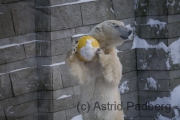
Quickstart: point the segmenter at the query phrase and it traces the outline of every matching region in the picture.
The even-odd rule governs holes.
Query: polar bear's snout
[[[120,33],[120,37],[125,40],[128,39],[129,35],[130,36],[132,32],[133,31],[128,29],[124,26],[121,26],[117,27],[117,28]]]

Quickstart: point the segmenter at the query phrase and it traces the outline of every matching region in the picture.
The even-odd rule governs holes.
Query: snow
[[[150,48],[162,49],[166,52],[168,52],[168,47],[162,42],[161,42],[157,45],[150,45],[144,40],[146,39],[142,39],[135,35],[134,38],[132,49],[139,48],[145,48],[147,50]]]
[[[165,27],[167,23],[166,22],[162,22],[158,20],[151,19],[150,18],[146,24],[149,25],[151,25],[151,27],[157,27],[155,28],[159,27],[157,26],[158,24],[160,28],[158,29],[162,30],[164,27],[165,29]]]
[[[88,34],[77,34],[72,36],[73,38],[78,37],[84,36]]]
[[[0,46],[0,49],[3,49],[9,47],[16,46],[20,44],[9,44],[7,45]]]
[[[93,59],[96,54],[97,48],[93,47],[91,43],[93,42],[91,41],[93,40],[89,39],[86,41],[86,45],[80,49],[79,54],[80,52],[81,57],[82,57],[87,60],[90,61]]]
[[[154,119],[157,120],[172,120],[168,118],[163,116],[160,114],[157,116],[158,117]]]
[[[147,6],[147,3],[143,4],[144,3],[141,3],[141,7]]]
[[[82,115],[78,115],[74,117],[70,120],[83,120],[82,117]]]
[[[96,0],[80,0],[76,2],[66,3],[57,5],[49,6],[47,7],[55,7],[64,6],[77,4],[82,3],[94,1],[98,1]],[[37,7],[40,8],[46,8],[44,7]]]
[[[129,90],[128,84],[126,84],[130,81],[124,81],[120,87],[119,90],[122,94],[123,93],[128,90]]]
[[[58,98],[56,99],[60,100],[58,99],[63,99],[69,97],[71,97],[71,95],[63,95]]]
[[[129,23],[127,26],[126,24],[126,28],[130,30],[134,31],[135,30]],[[133,40],[133,31],[129,37],[128,35],[128,39],[130,40]]]
[[[61,63],[56,63],[48,65],[40,65],[43,66],[50,66],[50,67],[62,65],[67,63],[63,62],[59,62]]]
[[[176,2],[174,1],[176,0],[173,0],[172,4],[171,2],[170,4],[168,0],[167,0],[167,4],[165,5],[170,6],[168,5],[173,6],[174,6]]]
[[[111,6],[110,10],[113,14],[114,12],[114,11]]]
[[[149,103],[153,105],[157,104],[161,105],[166,104],[171,104],[171,107],[177,106],[180,110],[180,101],[179,103],[180,99],[180,91],[179,93],[180,89],[180,85],[176,87],[171,91],[170,95],[171,93],[171,96],[170,97],[166,97],[160,98],[158,97],[155,101],[149,102]]]
[[[149,87],[153,88],[157,90],[157,81],[156,81],[151,77],[149,78],[147,78],[147,80]]]
[[[173,64],[180,64],[180,37],[178,40],[172,43],[169,47],[170,55],[172,59]]]
[[[135,3],[134,10],[137,10],[138,8],[138,4],[139,0],[135,0]]]
[[[166,66],[169,71],[170,67],[171,67],[169,62],[171,61],[169,61],[170,59],[171,58],[167,58],[166,65]]]
[[[10,71],[10,73],[13,72],[15,72],[23,70],[30,68],[33,68],[31,67],[24,67],[26,68],[17,69]]]

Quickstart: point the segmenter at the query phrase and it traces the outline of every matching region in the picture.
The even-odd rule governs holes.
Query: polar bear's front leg
[[[73,44],[73,47],[71,51],[69,51],[66,57],[66,63],[69,65],[71,74],[82,84],[86,81],[83,80],[85,80],[84,78],[88,72],[86,72],[86,67],[84,66],[84,62],[80,60],[77,56],[76,52],[77,50],[76,46],[77,42],[76,41],[74,46]]]
[[[111,83],[119,84],[120,80],[122,75],[121,64],[119,60],[119,59],[116,54],[112,53],[113,54],[109,53],[111,54],[105,54],[103,50],[101,48],[97,53],[99,57],[99,61],[102,67],[104,79],[108,82]]]

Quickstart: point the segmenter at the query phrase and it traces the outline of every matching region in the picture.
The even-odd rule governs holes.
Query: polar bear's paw
[[[75,54],[77,51],[78,41],[73,41],[72,52],[71,54]]]

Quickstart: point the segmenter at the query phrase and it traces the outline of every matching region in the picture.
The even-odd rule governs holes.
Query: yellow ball
[[[100,45],[96,39],[91,36],[85,36],[81,37],[78,41],[77,52],[78,57],[82,60],[85,61],[92,61],[93,59],[96,55],[97,49],[100,48]]]

